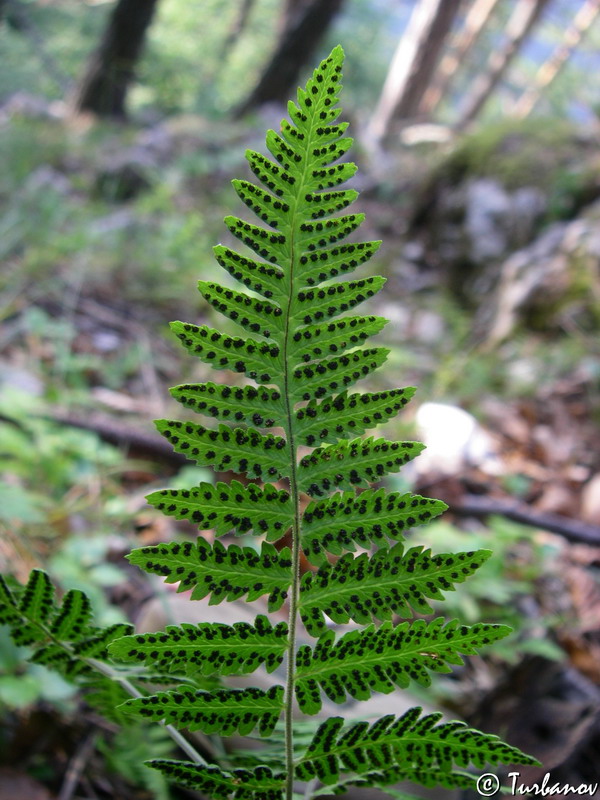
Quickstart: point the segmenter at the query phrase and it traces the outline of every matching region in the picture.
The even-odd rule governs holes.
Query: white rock
[[[468,466],[476,466],[492,474],[498,474],[502,471],[500,462],[492,439],[471,414],[456,406],[438,403],[425,403],[418,410],[416,415],[419,437],[427,448],[414,463],[418,474],[429,473],[455,474]]]

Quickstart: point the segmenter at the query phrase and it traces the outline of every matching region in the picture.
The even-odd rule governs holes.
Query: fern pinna
[[[213,423],[161,419],[156,426],[176,450],[201,465],[246,476],[246,480],[156,491],[147,499],[163,513],[221,534],[256,535],[256,546],[212,543],[203,538],[136,549],[128,557],[133,564],[210,603],[265,598],[271,618],[259,613],[253,623],[173,625],[158,633],[137,635],[122,630],[102,633],[87,628],[88,609],[80,594],[67,594],[61,608],[53,609],[48,580],[37,571],[24,591],[5,587],[0,621],[17,626],[17,635],[38,644],[37,660],[115,683],[126,698],[118,713],[165,723],[192,760],[152,760],[148,764],[170,778],[214,798],[245,800],[291,800],[304,780],[303,798],[316,794],[320,783],[339,795],[350,785],[384,787],[405,780],[448,787],[475,785],[468,765],[537,762],[499,739],[415,708],[396,718],[392,713],[374,722],[347,723],[335,716],[316,726],[309,741],[294,736],[294,704],[307,716],[320,713],[325,698],[339,704],[406,687],[412,681],[428,686],[431,672],[447,672],[466,655],[510,633],[506,626],[413,619],[413,613],[432,614],[430,602],[470,576],[491,554],[487,551],[436,554],[404,543],[405,533],[437,516],[446,508],[441,501],[369,487],[419,454],[420,443],[363,436],[367,430],[394,417],[411,398],[414,388],[354,393],[351,388],[383,364],[389,351],[365,341],[384,327],[386,319],[354,311],[383,287],[384,278],[350,276],[377,252],[379,241],[346,242],[365,216],[345,209],[358,197],[355,190],[337,188],[355,174],[356,165],[341,160],[353,143],[338,120],[343,50],[337,46],[288,106],[290,120],[282,120],[280,134],[270,130],[265,141],[272,158],[250,150],[246,155],[256,181],[233,180],[233,188],[261,223],[226,216],[228,230],[256,255],[252,257],[222,244],[214,248],[218,264],[242,286],[236,290],[212,281],[199,281],[206,302],[244,331],[225,334],[209,326],[176,321],[171,326],[185,348],[213,368],[236,372],[254,382],[245,386],[209,382],[172,388],[174,399]],[[236,733],[264,737],[264,756],[227,757],[228,769],[205,761],[176,730],[182,729],[226,736]],[[285,682],[268,688],[229,688],[214,677],[252,673],[262,666],[270,674],[285,666]],[[301,551],[315,568],[300,576]],[[273,544],[291,532],[291,548]],[[341,634],[333,627],[353,621],[353,629]],[[300,644],[300,620],[307,634]],[[394,613],[405,619],[394,626]]]

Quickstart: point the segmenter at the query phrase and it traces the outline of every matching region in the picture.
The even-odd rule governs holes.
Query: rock
[[[469,720],[470,724],[484,731],[502,731],[506,741],[539,759],[544,766],[520,768],[522,783],[539,782],[547,771],[552,770],[552,782],[569,783],[578,787],[581,783],[598,781],[597,756],[600,740],[600,692],[594,684],[568,665],[537,656],[529,657],[512,668],[504,683],[482,698],[477,711]]]
[[[9,97],[5,103],[0,106],[0,123],[4,123],[10,120],[14,116],[32,119],[49,120],[59,120],[64,118],[66,114],[66,104],[59,101],[49,101],[45,98],[30,94],[24,91],[18,91]]]
[[[600,323],[600,296],[597,288],[600,281],[600,233],[598,229],[600,218],[600,203],[596,202],[582,217],[570,222],[555,223],[537,238],[533,243],[510,256],[501,266],[489,322],[482,324],[488,329],[487,337],[488,345],[492,346],[509,336],[518,323],[524,320],[538,328],[569,327],[569,319],[577,320],[578,327],[597,328]],[[485,309],[480,312],[480,323],[484,313]]]
[[[15,800],[19,798],[30,800],[51,800],[54,796],[40,783],[32,778],[24,772],[11,769],[7,767],[3,767],[0,771],[0,800]]]
[[[468,255],[472,261],[483,264],[491,258],[498,258],[505,254],[508,248],[512,221],[511,198],[498,182],[491,178],[470,181],[466,188],[465,227],[468,238],[469,248]]]
[[[416,474],[456,475],[467,467],[476,466],[490,474],[499,474],[503,470],[492,439],[471,414],[456,406],[437,403],[424,403],[418,410],[416,416],[419,438],[428,448],[412,463]]]
[[[597,524],[600,519],[600,473],[597,473],[587,482],[582,491],[581,500],[582,507],[581,512],[582,519],[593,524]]]
[[[150,174],[156,165],[153,157],[148,151],[140,149],[131,149],[119,154],[111,156],[100,169],[95,180],[95,189],[97,194],[106,200],[114,202],[122,202],[132,199],[151,186]]]
[[[26,191],[35,192],[51,189],[58,194],[65,196],[69,195],[72,191],[72,184],[65,174],[48,165],[41,165],[28,176],[26,183]]]

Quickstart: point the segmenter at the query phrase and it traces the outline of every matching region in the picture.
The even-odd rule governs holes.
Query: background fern
[[[125,699],[116,713],[163,722],[192,761],[154,760],[148,763],[165,776],[216,798],[292,800],[295,781],[318,779],[338,793],[350,784],[385,787],[405,778],[428,785],[472,786],[468,765],[537,762],[491,736],[413,709],[397,719],[390,714],[375,722],[346,725],[337,716],[324,722],[300,752],[295,748],[292,715],[295,699],[306,715],[320,711],[323,693],[336,704],[405,686],[412,680],[428,685],[429,672],[446,672],[465,655],[509,633],[505,625],[460,626],[455,622],[408,620],[393,628],[392,614],[430,613],[429,599],[438,599],[478,569],[490,551],[436,554],[402,543],[406,532],[443,512],[443,502],[369,487],[419,454],[420,443],[361,436],[369,429],[394,417],[415,393],[413,387],[349,394],[349,389],[385,363],[387,349],[363,345],[387,323],[378,316],[344,316],[380,291],[386,281],[378,276],[340,281],[372,257],[381,243],[374,241],[341,243],[361,225],[365,215],[344,212],[357,196],[356,190],[337,188],[356,173],[355,164],[339,161],[353,144],[338,121],[343,51],[337,46],[291,103],[279,134],[269,130],[266,141],[272,159],[248,150],[248,164],[258,182],[233,181],[234,190],[262,225],[229,215],[224,221],[231,234],[254,252],[259,260],[220,244],[214,249],[217,261],[248,293],[206,280],[197,285],[207,303],[238,326],[235,335],[178,320],[171,328],[188,351],[216,369],[232,371],[256,382],[257,387],[207,383],[179,385],[170,391],[183,406],[217,422],[158,420],[157,428],[176,450],[201,465],[235,473],[262,484],[233,482],[153,492],[147,500],[162,512],[216,533],[251,534],[266,540],[254,547],[224,546],[218,541],[174,542],[133,550],[130,562],[212,603],[266,597],[270,613],[287,604],[289,621],[272,623],[260,613],[252,625],[171,625],[162,633],[136,635],[120,627],[101,632],[89,626],[90,608],[83,594],[69,591],[58,608],[48,577],[36,570],[25,588],[14,594],[4,582],[0,586],[0,621],[12,626],[15,640],[36,647],[35,658],[73,678],[105,682]],[[225,769],[207,762],[176,731],[180,728],[224,735],[238,732],[270,738],[281,716],[284,722],[278,762]],[[270,673],[286,660],[286,686],[235,689],[201,683],[208,677],[251,673],[263,664]],[[338,636],[329,627],[351,621],[367,627]],[[299,617],[315,645],[297,645]],[[300,551],[319,569],[300,577]],[[273,545],[291,531],[291,548]]]

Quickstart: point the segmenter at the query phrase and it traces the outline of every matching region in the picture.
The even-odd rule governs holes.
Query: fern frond
[[[325,630],[325,614],[338,624],[346,623],[351,619],[362,624],[370,623],[372,617],[389,620],[393,611],[402,616],[411,616],[411,607],[420,613],[431,613],[432,609],[425,598],[443,599],[442,591],[452,590],[455,583],[461,583],[488,559],[492,552],[483,550],[451,554],[431,555],[431,551],[418,546],[404,552],[403,545],[399,543],[390,549],[382,547],[371,557],[364,553],[355,558],[350,554],[343,555],[335,565],[321,566],[317,573],[305,573],[300,584],[300,614],[308,633],[317,637]]]
[[[274,297],[276,299],[282,296],[284,291],[283,285],[284,273],[280,268],[261,262],[257,262],[222,245],[217,245],[213,249],[217,262],[233,277],[249,289],[263,295],[267,299]]]
[[[145,762],[149,766],[158,770],[170,780],[203,793],[212,800],[282,800],[285,775],[275,773],[268,767],[259,766],[254,769],[237,769],[227,772],[217,767],[164,759],[156,759]]]
[[[412,679],[425,687],[432,683],[428,672],[447,673],[451,671],[450,665],[463,665],[462,655],[473,655],[480,648],[508,635],[512,631],[508,626],[478,623],[472,626],[460,626],[456,620],[445,624],[442,617],[428,623],[421,619],[392,626],[390,622],[385,622],[378,628],[372,625],[362,630],[350,632],[337,639],[331,630],[321,636],[314,648],[304,644],[298,650],[296,660],[296,696],[300,707],[305,714],[317,714],[321,708],[320,688],[332,702],[345,703],[348,695],[358,700],[368,700],[374,691],[390,693],[397,687],[406,688]]]
[[[17,609],[20,616],[25,622],[25,624],[12,630],[12,637],[16,644],[22,646],[42,641],[47,637],[43,626],[55,610],[55,590],[47,574],[41,570],[35,569],[31,571],[29,579],[21,594]]]
[[[373,393],[357,393],[349,395],[345,391],[334,397],[329,397],[318,403],[314,400],[296,412],[297,429],[303,443],[311,447],[322,443],[334,443],[343,438],[352,438],[364,433],[367,429],[385,422],[398,413],[407,403],[414,393],[415,389],[411,388],[399,389]]]
[[[273,627],[265,615],[257,615],[253,626],[245,622],[238,622],[231,626],[221,623],[204,623],[200,625],[184,624],[180,626],[170,625],[162,632],[126,636],[113,643],[108,650],[115,659],[132,663],[142,663],[147,666],[170,672],[182,670],[185,674],[220,675],[245,674],[253,672],[263,664],[269,674],[282,663],[287,643],[288,626],[283,621]]]
[[[302,490],[312,496],[322,496],[336,489],[354,488],[380,479],[388,473],[396,472],[425,448],[420,442],[389,442],[383,438],[377,439],[370,437],[366,439],[341,440],[337,445],[322,446],[316,449],[309,455],[303,457],[299,463],[299,484]]]
[[[292,340],[300,345],[294,348],[295,353],[294,358],[304,363],[316,360],[322,356],[335,354],[340,355],[365,342],[368,337],[381,331],[387,322],[384,317],[371,316],[348,316],[339,320],[304,326],[297,330]]]
[[[293,511],[288,492],[266,485],[263,490],[254,484],[243,485],[238,481],[233,480],[228,484],[219,482],[215,485],[204,483],[189,489],[165,489],[154,492],[146,496],[148,502],[166,515],[188,520],[198,525],[200,529],[212,529],[218,537],[233,530],[239,536],[253,531],[256,535],[265,534],[268,541],[275,541],[283,536],[292,524],[293,518]]]
[[[226,425],[220,425],[218,430],[208,429],[193,423],[174,420],[158,420],[154,422],[158,430],[171,444],[176,451],[185,455],[203,466],[211,466],[220,471],[232,470],[240,474],[247,474],[251,478],[258,478],[264,475],[266,479],[276,480],[288,474],[290,469],[289,455],[285,439],[271,434],[263,435],[253,429],[231,428]]]
[[[261,384],[268,384],[281,379],[283,375],[283,365],[280,348],[275,344],[258,341],[254,339],[228,336],[205,325],[195,325],[177,321],[171,323],[171,328],[187,350],[204,362],[216,369],[226,369],[243,374]]]
[[[223,219],[231,234],[237,238],[256,253],[267,261],[274,263],[281,263],[284,259],[287,245],[285,236],[278,234],[234,216],[228,215]],[[212,298],[207,297],[204,286],[210,288],[211,292],[219,285],[205,283],[199,283],[200,291],[210,303]],[[267,313],[281,318],[282,313],[280,307],[267,304],[266,308],[270,309]],[[235,302],[253,310],[252,304],[236,298]],[[257,319],[262,319],[262,311],[264,306],[261,302],[256,311],[258,315]],[[230,300],[236,295],[229,295],[219,291],[220,295]],[[237,316],[232,318],[244,327],[246,325]],[[260,330],[260,326],[250,329],[256,332]],[[227,313],[223,308],[218,308],[223,313]],[[275,314],[277,308],[279,313]],[[279,324],[274,327],[279,328]]]
[[[109,720],[118,725],[125,725],[129,724],[129,719],[122,709],[122,705],[129,697],[127,692],[119,682],[100,675],[94,674],[86,684],[86,691],[85,698],[88,705],[95,709]]]
[[[387,795],[398,800],[420,800],[417,796],[389,788],[394,784],[406,781],[410,781],[428,787],[440,786],[451,789],[461,788],[476,790],[477,782],[477,777],[464,771],[454,770],[450,772],[436,767],[429,766],[421,768],[409,764],[401,766],[396,766],[374,770],[340,779],[333,785],[324,787],[312,796],[343,794],[349,787],[371,787],[385,790]]]
[[[283,425],[285,410],[280,391],[262,387],[258,389],[252,386],[232,387],[207,382],[200,384],[186,384],[174,387],[170,391],[173,397],[183,405],[197,412],[222,421],[245,422],[254,426],[266,428]]]
[[[353,385],[358,381],[366,377],[384,363],[390,350],[386,348],[364,348],[353,350],[348,354],[307,364],[301,364],[295,367],[290,377],[289,394],[293,401],[305,401],[322,398],[329,394],[346,389]]]
[[[368,430],[393,418],[413,396],[414,388],[349,393],[349,388],[381,367],[390,351],[367,342],[387,324],[383,317],[350,315],[385,285],[382,276],[353,277],[353,271],[376,253],[380,241],[347,242],[365,218],[349,209],[358,192],[340,186],[357,171],[353,163],[338,163],[352,145],[344,123],[337,123],[343,52],[339,46],[322,62],[288,108],[290,120],[282,120],[280,133],[267,131],[268,156],[249,150],[245,155],[256,180],[233,180],[234,191],[257,220],[226,216],[228,232],[256,255],[252,258],[222,244],[214,249],[217,262],[239,285],[239,290],[203,279],[197,286],[206,303],[234,324],[235,335],[208,326],[176,321],[171,327],[185,349],[205,363],[256,385],[182,384],[170,392],[184,407],[209,418],[208,427],[190,422],[159,420],[156,426],[179,453],[204,466],[249,477],[249,486],[236,481],[152,492],[147,501],[167,515],[189,521],[217,536],[252,533],[266,539],[258,549],[204,541],[162,544],[133,550],[129,561],[199,600],[210,596],[210,603],[267,596],[269,611],[277,611],[289,596],[289,620],[274,627],[260,614],[253,623],[168,626],[165,631],[104,641],[99,631],[88,631],[68,652],[110,652],[143,681],[156,672],[162,691],[126,701],[121,710],[209,733],[259,732],[268,740],[283,709],[284,760],[267,747],[265,768],[248,759],[252,769],[224,771],[214,766],[158,759],[149,763],[166,776],[218,800],[283,800],[293,800],[295,780],[318,777],[338,792],[347,784],[382,786],[403,778],[461,786],[472,779],[453,768],[506,758],[513,763],[533,763],[527,756],[458,722],[438,726],[439,714],[420,718],[419,708],[398,720],[390,717],[345,728],[338,718],[327,721],[300,751],[294,746],[293,699],[310,715],[321,708],[321,692],[337,703],[406,686],[411,679],[428,686],[431,672],[445,672],[479,647],[506,634],[504,626],[408,621],[393,628],[391,615],[430,612],[429,599],[439,599],[474,572],[489,555],[488,551],[435,555],[419,546],[405,550],[401,541],[407,530],[430,521],[446,508],[439,500],[366,488],[419,454],[423,445],[363,436]],[[286,689],[224,689],[215,684],[219,676],[250,673],[262,664],[270,672],[281,664],[287,652]],[[327,615],[336,624],[352,620],[369,627],[338,637],[325,631]],[[0,615],[12,620],[17,603],[0,587]],[[297,615],[317,643],[297,647]],[[68,612],[64,618],[47,617],[71,636],[77,615]],[[299,577],[301,549],[319,569]],[[290,533],[292,546],[278,552],[271,543]],[[85,606],[75,595],[70,600],[84,626]],[[65,661],[49,644],[44,658]],[[374,555],[351,553],[374,544]],[[303,513],[303,493],[315,498]],[[330,565],[326,553],[341,557]],[[42,588],[35,591],[42,609]]]
[[[230,736],[237,732],[246,736],[258,727],[260,735],[269,735],[273,730],[283,708],[283,686],[272,686],[266,691],[253,687],[242,689],[217,689],[211,692],[189,690],[160,692],[150,696],[134,699],[128,699],[121,707],[123,711],[157,721],[164,721],[179,728],[224,736]]]
[[[268,339],[284,331],[284,322],[282,318],[282,309],[278,306],[267,301],[258,300],[246,294],[222,286],[214,282],[198,281],[198,287],[205,300],[218,311],[252,333],[260,334]]]
[[[111,643],[121,638],[130,634],[133,630],[133,626],[127,623],[116,623],[103,629],[97,628],[90,628],[87,633],[85,638],[79,640],[74,644],[73,651],[78,657],[93,658],[103,660],[108,659],[108,648]]]
[[[57,639],[67,641],[77,641],[85,631],[92,614],[91,604],[87,596],[80,590],[72,589],[65,594],[60,611],[53,621],[51,628],[51,632]]]
[[[78,683],[86,692],[86,701],[111,719],[119,721],[119,714],[115,710],[116,702],[122,703],[128,696],[120,683],[119,676],[115,673],[113,677],[108,662],[107,646],[110,642],[132,632],[132,625],[118,623],[103,629],[90,625],[92,611],[89,599],[82,591],[74,589],[67,592],[59,605],[55,599],[55,589],[48,575],[40,569],[31,572],[25,587],[18,586],[12,591],[0,577],[0,622],[9,625],[12,638],[16,643],[31,646],[33,651],[29,658],[30,662],[52,669],[69,681]]]
[[[350,274],[361,265],[369,260],[377,251],[381,245],[381,241],[368,241],[370,242],[348,243],[330,248],[319,248],[318,252],[311,252],[302,255],[299,260],[298,278],[300,285],[310,287],[334,277]]]
[[[407,493],[387,492],[383,489],[368,489],[357,495],[352,492],[338,493],[324,500],[310,503],[303,514],[301,544],[306,557],[317,566],[325,562],[325,551],[340,556],[344,550],[354,552],[357,546],[369,547],[371,543],[379,545],[385,544],[386,540],[401,540],[407,530],[427,523],[447,509],[447,505],[441,501]]]
[[[480,767],[501,763],[536,765],[537,760],[502,742],[499,737],[470,728],[465,723],[457,721],[439,724],[443,714],[437,713],[421,716],[422,709],[416,706],[397,719],[392,715],[386,715],[370,725],[366,722],[359,722],[344,728],[344,719],[337,717],[330,718],[321,725],[307,751],[297,764],[297,776],[305,780],[315,777],[327,785],[336,783],[344,770],[360,774],[379,769],[384,771],[394,765],[423,773],[432,771],[451,775],[454,767],[466,767],[470,764]]]
[[[260,553],[249,547],[241,548],[233,544],[226,548],[217,541],[212,546],[200,538],[195,542],[174,542],[135,549],[127,557],[129,561],[147,572],[162,576],[168,584],[179,582],[178,592],[185,591],[193,588],[192,599],[201,599],[210,594],[210,605],[218,604],[224,600],[236,600],[246,596],[249,602],[268,593],[269,611],[278,610],[286,598],[291,581],[290,569],[291,561],[289,548],[284,548],[279,552],[270,544],[263,542]]]
[[[295,302],[290,309],[291,319],[300,324],[307,325],[335,317],[342,313],[350,310],[369,299],[379,292],[385,283],[385,279],[378,276],[374,276],[354,281],[324,284],[319,287],[299,291]],[[323,227],[324,223],[316,223],[317,226]],[[330,220],[327,225],[334,221]]]

